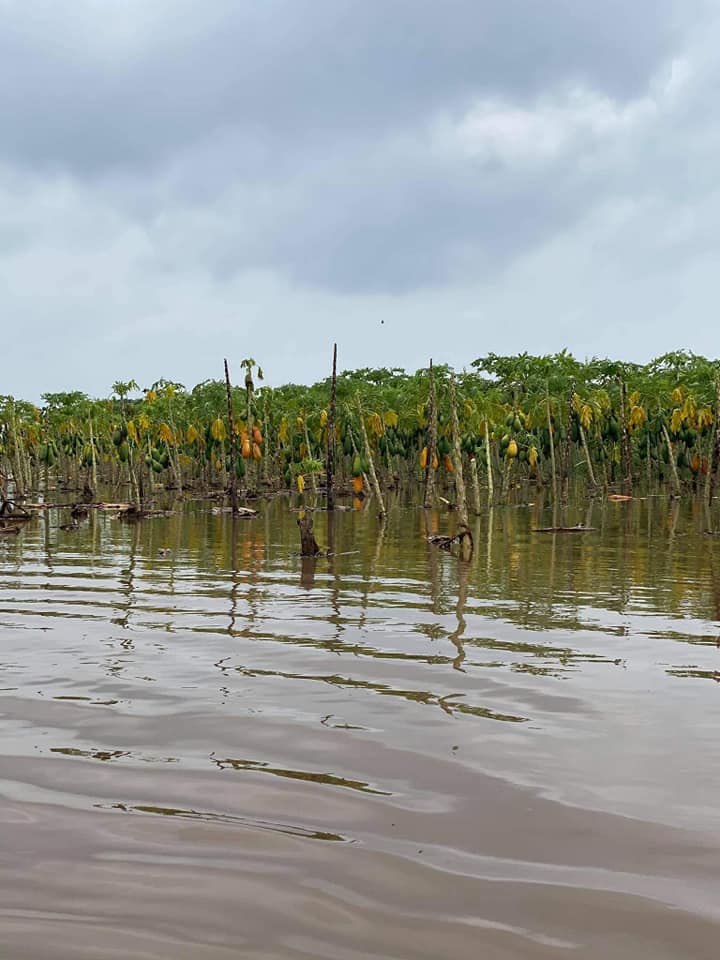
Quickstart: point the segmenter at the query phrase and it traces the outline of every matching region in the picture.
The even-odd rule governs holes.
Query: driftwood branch
[[[461,525],[454,536],[442,535],[432,535],[427,538],[428,543],[445,550],[450,551],[453,545],[457,544],[460,549],[460,556],[464,559],[468,560],[472,557],[474,550],[474,542],[472,534],[469,528],[465,525]]]

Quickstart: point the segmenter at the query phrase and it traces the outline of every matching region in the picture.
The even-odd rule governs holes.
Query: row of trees
[[[542,357],[489,355],[476,359],[460,374],[443,365],[409,374],[400,369],[363,369],[338,374],[335,420],[330,406],[331,378],[309,386],[266,387],[254,357],[240,361],[240,384],[229,389],[223,379],[200,383],[192,389],[164,378],[143,389],[134,381],[116,382],[108,398],[92,399],[81,392],[47,393],[41,406],[0,395],[0,481],[19,498],[58,484],[93,497],[102,485],[127,489],[139,508],[158,485],[176,490],[229,490],[232,478],[244,494],[274,489],[319,490],[328,465],[328,444],[333,440],[337,487],[360,493],[424,481],[426,503],[438,495],[465,497],[463,478],[469,483],[476,508],[483,494],[499,500],[511,497],[520,480],[549,484],[561,499],[571,480],[580,479],[592,489],[644,487],[696,492],[711,500],[720,466],[720,364],[686,352],[669,353],[645,365],[598,360],[581,361],[566,352]]]

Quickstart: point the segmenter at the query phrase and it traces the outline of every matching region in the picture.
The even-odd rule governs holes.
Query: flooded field
[[[716,958],[720,931],[720,538],[706,535],[705,517],[695,504],[651,500],[570,508],[564,521],[596,526],[596,533],[545,535],[531,529],[551,519],[534,506],[498,509],[474,522],[475,556],[468,564],[426,545],[427,532],[448,530],[449,517],[395,502],[383,532],[371,511],[315,515],[318,540],[335,552],[310,564],[298,558],[297,519],[286,500],[262,504],[258,519],[236,522],[201,501],[168,518],[130,524],[96,513],[76,532],[61,531],[56,511],[0,543],[0,950],[3,960],[294,958],[423,960],[493,958]]]

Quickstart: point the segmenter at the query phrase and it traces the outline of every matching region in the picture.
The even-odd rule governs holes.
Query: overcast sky
[[[340,368],[392,365],[415,369],[431,357],[461,367],[483,353],[572,351],[641,361],[679,346],[714,356],[720,355],[720,96],[720,3],[702,0],[195,0],[0,0],[0,392],[36,399],[46,390],[79,389],[102,396],[116,379],[137,379],[143,386],[163,376],[191,385],[222,373],[222,358],[256,357],[271,382],[308,381],[326,375],[333,340],[338,340]]]

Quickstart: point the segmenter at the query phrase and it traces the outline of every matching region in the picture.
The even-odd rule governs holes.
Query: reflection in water
[[[315,557],[304,557],[301,557],[301,572],[300,583],[302,587],[309,590],[315,585],[315,576],[317,561]]]
[[[305,771],[284,769],[271,766],[264,762],[230,758],[221,759],[213,756],[212,761],[220,770],[231,769],[238,771],[242,770],[259,772],[285,778],[356,790],[361,792],[388,796],[388,792],[374,789],[365,782],[345,778],[326,773],[320,773]]]
[[[117,802],[110,804],[96,804],[96,809],[108,809],[131,813],[136,813],[200,821],[219,824],[239,825],[306,839],[332,842],[353,843],[352,839],[336,833],[307,829],[294,825],[269,822],[257,819],[203,811],[140,804],[132,805]]]

